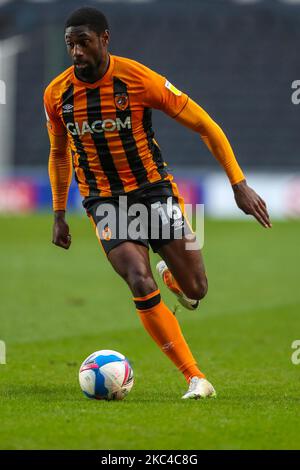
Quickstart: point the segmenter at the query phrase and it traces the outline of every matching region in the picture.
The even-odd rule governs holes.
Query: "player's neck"
[[[109,67],[110,61],[110,57],[108,53],[107,53],[98,69],[93,73],[91,73],[88,77],[86,76],[82,76],[77,72],[79,71],[75,71],[75,76],[81,81],[89,83],[93,83],[99,80],[104,76],[107,71]]]

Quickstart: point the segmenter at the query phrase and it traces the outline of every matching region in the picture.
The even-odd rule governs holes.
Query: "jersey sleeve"
[[[146,67],[143,67],[144,100],[144,106],[161,110],[171,117],[174,118],[181,112],[187,103],[188,99],[188,96],[179,90],[173,85],[166,78]]]
[[[51,87],[49,87],[45,90],[44,97],[44,107],[47,123],[47,127],[49,132],[54,135],[61,135],[66,134],[66,129],[63,122],[58,114],[55,109],[55,100],[51,96]]]
[[[223,131],[211,117],[207,114],[205,110],[192,100],[190,98],[187,104],[182,111],[176,118],[176,121],[184,125],[190,129],[198,133],[211,152],[223,167],[232,185],[237,184],[246,178],[236,159],[231,146],[226,136]]]

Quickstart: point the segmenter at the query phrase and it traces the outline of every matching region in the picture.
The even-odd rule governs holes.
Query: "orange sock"
[[[159,289],[143,297],[138,297],[134,299],[138,313],[145,328],[160,348],[184,375],[188,382],[192,376],[197,376],[202,378],[206,376],[200,371],[192,354],[184,338],[177,320],[174,315],[161,299]]]

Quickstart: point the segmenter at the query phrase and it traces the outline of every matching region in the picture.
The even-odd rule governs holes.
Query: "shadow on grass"
[[[80,392],[76,393],[75,387],[71,387],[67,385],[50,385],[31,384],[29,385],[23,384],[21,385],[15,385],[13,388],[9,387],[0,389],[0,397],[7,400],[22,399],[32,399],[46,401],[59,401],[57,400],[66,401],[76,401],[80,396]]]
[[[61,404],[68,402],[76,405],[100,406],[103,404],[114,406],[119,404],[126,407],[131,406],[157,404],[161,403],[170,404],[186,404],[186,401],[182,400],[180,393],[171,391],[167,392],[153,392],[149,393],[134,392],[128,397],[121,401],[110,401],[89,399],[83,395],[78,387],[64,384],[65,385],[50,385],[32,384],[28,385],[24,384],[6,388],[2,385],[0,389],[0,401],[8,403],[14,401],[28,401],[46,403],[51,402]]]

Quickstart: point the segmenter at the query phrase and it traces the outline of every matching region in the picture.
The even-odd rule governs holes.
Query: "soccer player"
[[[224,169],[232,186],[236,203],[242,211],[255,217],[263,227],[272,227],[265,203],[247,184],[245,177],[223,132],[201,107],[185,94],[175,88],[167,79],[138,62],[108,53],[109,29],[106,17],[96,9],[85,7],[72,12],[65,25],[65,40],[73,65],[54,79],[45,91],[44,100],[50,144],[49,170],[53,199],[54,220],[53,243],[65,249],[70,247],[71,237],[65,215],[69,187],[72,175],[72,165],[87,214],[96,229],[96,233],[109,261],[116,272],[124,279],[132,293],[136,308],[144,327],[161,349],[184,375],[189,385],[188,390],[182,398],[215,397],[215,389],[200,370],[185,340],[176,317],[163,301],[151,270],[149,258],[149,246],[162,257],[157,267],[163,281],[187,308],[195,309],[207,292],[207,280],[201,250],[188,250],[186,244],[190,232],[184,213],[183,201],[163,159],[152,129],[151,108],[160,109],[181,124],[197,132]],[[138,203],[144,205],[152,215],[158,214],[158,224],[137,236],[127,230],[134,218],[129,208]],[[126,194],[128,206],[127,212],[120,201]],[[163,226],[169,228],[169,237],[161,236]],[[152,228],[157,229],[160,236],[150,236]],[[171,198],[172,211],[164,210]],[[178,237],[176,231],[184,226],[182,236]],[[120,214],[123,222],[118,222]]]

